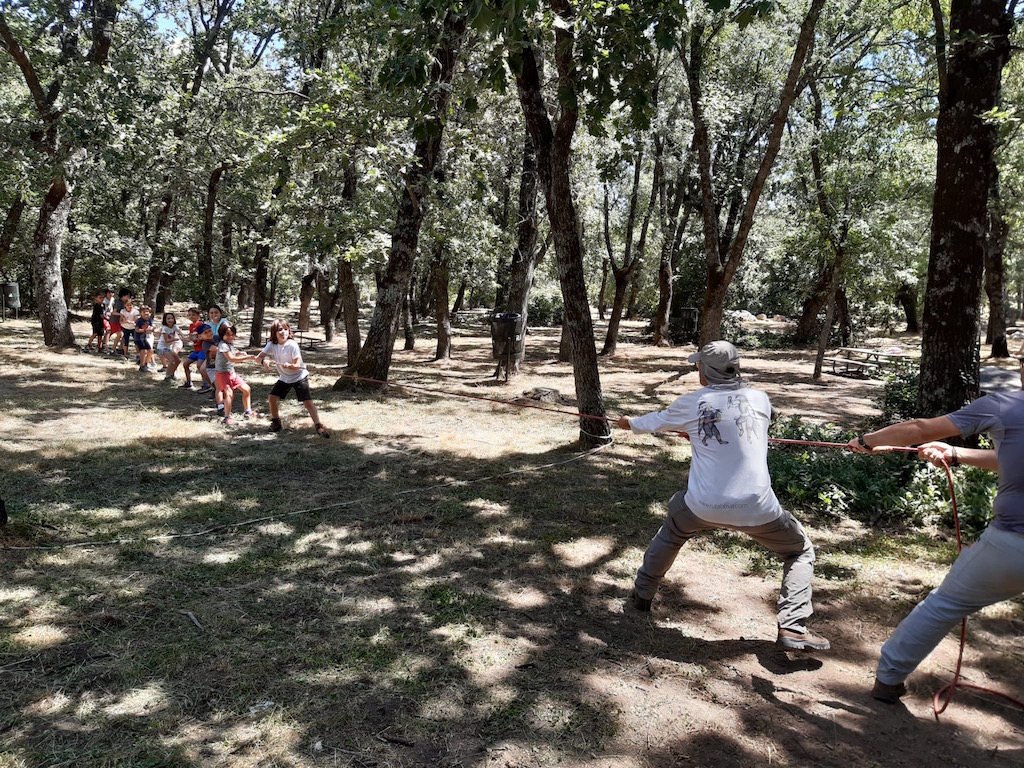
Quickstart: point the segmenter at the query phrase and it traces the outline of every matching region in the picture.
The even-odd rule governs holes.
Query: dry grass
[[[576,419],[452,397],[329,392],[344,356],[336,347],[310,354],[315,398],[334,439],[319,440],[293,400],[284,407],[286,432],[269,436],[262,421],[227,431],[212,420],[212,403],[105,358],[45,351],[34,326],[23,322],[0,325],[0,491],[13,515],[0,544],[54,548],[0,551],[0,766],[483,766],[854,765],[1019,765],[1024,716],[966,696],[936,725],[930,719],[928,693],[953,662],[953,641],[946,641],[915,679],[909,709],[879,708],[864,696],[878,648],[891,626],[946,569],[950,547],[922,535],[811,522],[819,550],[818,625],[838,649],[820,660],[782,656],[772,647],[776,566],[742,540],[722,534],[698,540],[681,555],[651,618],[623,610],[623,598],[668,496],[685,482],[689,448],[674,439],[629,436],[590,456],[575,453]],[[557,340],[550,331],[532,335],[528,372],[510,388],[493,385],[486,342],[471,325],[458,329],[453,362],[430,363],[431,342],[395,355],[393,378],[446,390],[510,396],[539,385],[573,394],[571,370],[550,357]],[[810,382],[810,357],[801,351],[753,355],[745,369],[782,410],[852,423],[871,414],[875,382],[835,379],[824,387]],[[635,414],[667,403],[692,380],[678,375],[689,349],[655,349],[628,342],[617,358],[601,362],[608,410]],[[967,673],[1021,696],[1020,603],[997,606],[974,625]],[[273,379],[262,374],[248,377],[260,408]]]

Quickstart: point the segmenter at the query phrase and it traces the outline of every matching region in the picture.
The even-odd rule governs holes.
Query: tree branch
[[[52,122],[54,116],[33,65],[27,53],[18,41],[9,27],[4,13],[0,10],[0,39],[2,46],[14,60],[21,71],[39,114],[46,123]]]

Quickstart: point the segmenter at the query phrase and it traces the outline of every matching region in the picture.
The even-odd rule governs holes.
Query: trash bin
[[[694,307],[684,307],[680,309],[680,325],[679,332],[683,339],[687,341],[695,341],[698,336],[698,330],[699,310]]]
[[[524,342],[523,323],[523,316],[518,313],[493,314],[490,321],[492,342],[492,355],[494,360],[501,360],[516,356],[522,351]]]
[[[20,309],[21,306],[18,282],[5,282],[3,285],[3,302],[6,307],[12,309]]]

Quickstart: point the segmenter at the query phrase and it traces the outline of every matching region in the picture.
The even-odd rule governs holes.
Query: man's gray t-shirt
[[[964,437],[987,432],[994,441],[998,464],[998,487],[994,505],[994,518],[991,524],[998,529],[1024,534],[1024,392],[994,393],[981,397],[948,417]]]

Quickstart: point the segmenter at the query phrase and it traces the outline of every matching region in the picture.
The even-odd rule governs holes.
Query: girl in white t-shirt
[[[312,400],[308,382],[308,372],[302,360],[300,348],[291,336],[289,324],[284,320],[274,320],[270,330],[270,340],[256,358],[256,362],[261,363],[269,372],[271,359],[276,365],[280,376],[272,389],[268,399],[271,421],[270,432],[278,432],[283,428],[279,414],[279,402],[294,388],[297,399],[303,404],[313,421],[316,433],[327,439],[329,434],[319,418],[317,410]]]
[[[167,311],[163,317],[162,325],[157,331],[157,352],[166,371],[165,380],[173,380],[177,369],[181,362],[179,353],[182,349],[185,336],[181,328],[177,326],[175,314]]]

